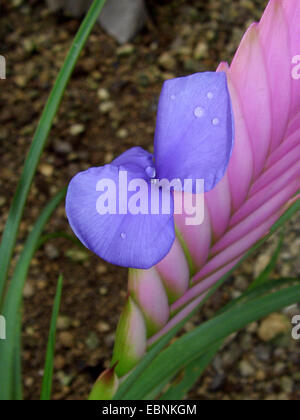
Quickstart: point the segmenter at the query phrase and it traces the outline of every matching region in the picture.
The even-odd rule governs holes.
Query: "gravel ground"
[[[266,2],[249,0],[148,1],[150,18],[146,28],[131,44],[120,47],[98,27],[93,31],[68,88],[40,164],[29,199],[17,246],[17,255],[21,251],[24,239],[41,209],[53,194],[65,185],[74,174],[91,166],[109,162],[127,148],[136,144],[152,151],[155,118],[158,97],[163,80],[193,72],[215,69],[220,60],[230,61],[245,29],[254,20],[258,20]],[[58,274],[63,273],[65,280],[56,351],[53,399],[85,399],[96,376],[109,364],[117,321],[126,297],[126,270],[110,266],[84,250],[80,250],[64,239],[57,239],[46,244],[35,256],[24,292],[23,358],[25,397],[33,400],[39,396],[50,315]],[[7,0],[2,2],[2,11],[0,19],[1,54],[7,58],[7,81],[1,82],[0,145],[1,162],[0,173],[0,232],[2,233],[8,210],[38,119],[48,94],[78,26],[78,20],[49,13],[43,2],[36,0]],[[292,315],[300,312],[300,308],[295,306],[251,326],[228,340],[225,346],[190,394],[189,398],[217,400],[273,399],[290,400],[300,398],[300,376],[299,372],[300,352],[299,342],[293,341],[290,332]],[[211,316],[215,311],[232,298],[240,295],[254,278],[267,264],[278,239],[274,237],[255,259],[244,264],[225,286],[185,328],[189,330]],[[284,246],[274,277],[300,275],[299,255],[300,251],[300,220],[298,215],[287,227]],[[64,212],[64,206],[60,206],[47,227],[47,232],[69,231]],[[269,332],[276,331],[276,337]]]

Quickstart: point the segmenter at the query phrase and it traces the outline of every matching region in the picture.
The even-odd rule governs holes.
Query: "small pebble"
[[[97,330],[102,333],[108,332],[110,329],[110,325],[103,321],[100,321],[97,325]]]
[[[74,343],[74,337],[72,333],[68,332],[60,332],[58,340],[64,347],[69,348],[73,347]]]
[[[47,177],[51,177],[53,175],[54,171],[54,167],[51,165],[47,163],[44,163],[39,166],[39,171],[43,176]]]
[[[83,133],[85,130],[85,126],[82,124],[76,124],[71,126],[69,131],[72,136],[76,136]]]

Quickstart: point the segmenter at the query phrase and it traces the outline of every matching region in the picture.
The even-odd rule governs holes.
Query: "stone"
[[[280,383],[283,393],[284,392],[288,394],[291,394],[293,392],[294,384],[293,380],[289,377],[287,376],[285,376],[281,378]]]
[[[82,124],[75,124],[71,126],[69,131],[72,136],[76,136],[83,133],[85,130],[85,126]]]
[[[68,332],[61,332],[59,336],[59,340],[60,342],[64,347],[69,348],[73,347],[74,343],[74,337],[72,333]]]
[[[48,258],[52,260],[57,259],[59,256],[60,255],[58,250],[53,244],[49,243],[45,245],[45,252]]]
[[[98,97],[101,101],[108,101],[110,98],[110,94],[108,90],[104,88],[100,88],[97,93]]]
[[[112,111],[114,107],[114,103],[110,101],[106,101],[108,102],[104,102],[100,105],[99,109],[102,114],[107,114]]]
[[[269,362],[271,358],[271,349],[265,345],[260,345],[255,348],[255,354],[258,359],[259,360],[263,362]]]
[[[120,43],[122,44],[131,40],[145,24],[148,16],[144,0],[109,0],[103,8],[98,20],[102,27]],[[52,11],[57,11],[62,8],[69,14],[76,17],[80,16],[86,12],[91,3],[91,0],[47,0],[48,6]]]
[[[254,367],[247,361],[246,360],[242,360],[239,364],[239,371],[242,377],[250,377],[254,375],[255,373]]]
[[[89,259],[89,254],[83,249],[78,249],[72,248],[74,249],[70,249],[65,252],[65,255],[73,261],[76,262],[80,262],[82,263]]]
[[[223,364],[225,368],[228,368],[232,366],[239,360],[242,355],[242,351],[240,347],[236,344],[233,344],[230,348],[229,350],[224,353],[222,358]]]
[[[291,317],[295,316],[300,314],[300,309],[298,304],[295,304],[283,309],[283,312],[286,316]]]
[[[101,14],[100,13],[99,21],[102,27],[111,35],[116,38],[119,43],[123,44],[131,40],[143,27],[147,19],[147,13],[144,0],[121,0],[109,0],[104,7]]]
[[[108,288],[104,286],[103,286],[99,288],[99,291],[100,295],[104,296],[107,295],[108,291]]]
[[[64,316],[62,315],[58,317],[57,322],[57,329],[62,331],[65,330],[69,329],[71,325],[71,320],[68,316]]]
[[[210,386],[209,389],[211,392],[215,392],[220,390],[224,387],[226,380],[226,375],[223,373],[217,373],[214,377]]]
[[[169,71],[173,71],[176,67],[176,61],[172,55],[170,53],[166,52],[160,56],[158,61],[160,66],[164,69]]]
[[[65,359],[60,355],[57,355],[55,358],[54,363],[55,369],[59,370],[63,369],[66,363]]]
[[[261,340],[265,342],[271,341],[278,336],[282,334],[288,334],[291,328],[291,325],[288,320],[283,314],[275,313],[266,318],[262,321],[258,330],[258,335]]]
[[[134,45],[130,44],[127,44],[123,45],[118,48],[117,48],[116,52],[119,57],[124,57],[129,56],[134,53],[135,49]]]
[[[66,10],[66,12],[73,16],[78,17],[82,15],[87,9],[87,8],[90,4],[90,2],[86,0],[47,0],[48,6],[50,10],[54,11],[54,12],[59,10],[62,9]]]
[[[56,11],[62,8],[66,2],[63,0],[47,0],[48,7],[49,7],[51,11]]]
[[[97,274],[102,275],[107,273],[107,271],[108,271],[106,266],[102,264],[98,264],[96,267],[96,270]]]
[[[6,198],[2,196],[0,196],[0,207],[2,207],[6,202]]]
[[[89,350],[94,350],[99,346],[100,342],[97,336],[94,332],[91,332],[87,338],[85,342],[86,342],[86,346],[87,346]]]
[[[97,325],[97,329],[100,333],[104,333],[109,331],[110,329],[110,325],[103,321],[100,321]]]
[[[204,58],[208,55],[208,47],[207,43],[201,41],[201,42],[198,43],[194,51],[194,57],[195,59],[200,60]]]
[[[25,285],[23,290],[23,294],[24,298],[29,298],[33,296],[34,294],[34,288],[32,284],[28,280]]]
[[[71,153],[73,149],[72,150],[72,145],[65,141],[55,140],[54,143],[54,149],[57,153],[62,155],[66,155]]]
[[[50,177],[52,176],[54,171],[54,167],[51,165],[47,163],[42,163],[39,168],[39,172],[44,176],[46,177]]]
[[[123,128],[122,128],[118,130],[116,134],[116,136],[120,139],[125,139],[127,138],[129,134],[127,129]]]

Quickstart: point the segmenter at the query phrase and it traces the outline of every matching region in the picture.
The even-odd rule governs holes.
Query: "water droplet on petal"
[[[219,118],[214,118],[212,122],[214,126],[218,126],[220,123],[220,122]]]
[[[122,232],[121,235],[120,235],[123,240],[124,240],[128,237],[127,236],[125,232]]]
[[[148,178],[155,178],[156,174],[156,171],[154,167],[149,166],[149,168],[148,166],[145,170],[146,174],[150,177]]]
[[[207,98],[209,99],[213,99],[214,96],[212,92],[208,92],[207,94]]]
[[[200,118],[202,118],[204,116],[205,112],[205,111],[202,107],[198,106],[200,107],[196,107],[194,111],[194,113],[195,117]]]

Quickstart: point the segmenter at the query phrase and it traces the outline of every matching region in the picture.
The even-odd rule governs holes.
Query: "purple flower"
[[[233,146],[233,116],[225,72],[218,73],[201,73],[168,81],[164,84],[159,103],[154,150],[154,156],[139,147],[133,148],[124,153],[108,165],[90,169],[75,176],[69,186],[66,202],[66,210],[70,225],[76,235],[86,247],[108,262],[122,266],[144,269],[152,267],[164,258],[170,250],[175,239],[173,189],[197,193],[197,180],[204,180],[204,192],[212,190],[223,177],[228,166]],[[161,180],[180,183],[168,188],[161,187]],[[188,189],[183,182],[188,179],[192,181]],[[164,200],[169,202],[168,212],[163,206]],[[154,198],[155,187],[158,195]]]

